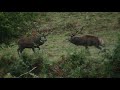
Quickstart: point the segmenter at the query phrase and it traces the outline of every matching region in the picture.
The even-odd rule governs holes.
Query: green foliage
[[[68,57],[62,58],[64,60],[62,60],[57,63],[53,64],[52,68],[51,66],[51,71],[48,73],[51,73],[52,76],[49,77],[68,77],[66,78],[71,77],[75,77],[73,78],[77,77],[81,77],[80,76],[81,71],[80,70],[81,66],[86,62],[84,60],[86,59],[85,54],[81,52],[73,52],[72,54],[68,54]]]
[[[0,43],[7,43],[8,45],[8,41],[12,39],[13,38],[17,37],[28,31],[30,28],[32,23],[29,22],[32,21],[36,19],[37,15],[37,13],[23,12],[25,13],[21,12],[1,12],[0,15],[0,22],[1,20],[0,27]]]
[[[38,75],[40,73],[43,67],[43,62],[44,58],[40,55],[35,56],[37,55],[31,55],[33,56],[27,55],[25,52],[20,59],[15,63],[11,66],[10,73],[13,75],[18,77],[19,75],[29,71],[30,70],[34,68],[35,68],[32,72],[32,76],[33,74]],[[28,76],[22,76],[25,77],[31,77],[31,75],[26,75]]]
[[[108,61],[101,61],[101,59],[96,59],[86,55],[88,54],[86,53],[89,53],[83,50],[80,51],[74,51],[73,53],[69,53],[67,57],[62,56],[62,60],[58,62],[53,64],[51,67],[50,69],[49,67],[49,73],[48,77],[52,77],[56,78],[54,77],[71,78],[96,78],[109,77],[108,72],[107,73],[105,68],[106,68],[105,64],[106,65]]]
[[[28,70],[29,65],[28,67],[21,59],[18,59],[18,61],[13,63],[10,67],[9,73],[10,73],[15,76],[17,77],[22,74],[28,71],[29,69]]]
[[[112,58],[110,59],[109,68],[112,68],[110,69],[111,75],[111,77],[115,77],[119,78],[120,76],[120,35],[118,35],[118,41],[112,55]]]
[[[1,74],[0,77],[8,77],[8,78],[13,76],[14,77],[20,77],[18,76],[26,78],[33,77],[38,77],[36,76],[40,74],[38,73],[41,73],[44,66],[44,61],[45,59],[41,56],[43,55],[34,54],[36,55],[28,55],[27,53],[23,53],[21,57],[16,57],[9,52],[5,53],[0,57],[0,70]],[[23,74],[27,72],[28,72],[33,69],[34,68],[35,68],[34,70],[29,73],[28,73],[24,75],[21,74]]]
[[[8,73],[9,70],[11,65],[15,62],[17,62],[17,57],[10,53],[12,52],[8,51],[5,51],[7,52],[3,51],[5,52],[1,55],[0,56],[0,74],[1,72],[0,77],[2,77],[7,73]]]
[[[71,69],[72,67],[73,69],[85,63],[84,60],[86,59],[85,54],[84,52],[86,51],[82,51],[80,52],[74,51],[76,52],[71,53],[68,58],[69,62],[70,61],[72,65]]]

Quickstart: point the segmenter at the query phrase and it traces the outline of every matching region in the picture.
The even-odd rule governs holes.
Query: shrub
[[[43,72],[44,68],[45,64],[44,66],[45,57],[44,59],[43,56],[41,54],[37,54],[29,55],[27,53],[23,53],[21,57],[16,57],[12,54],[10,53],[12,52],[6,52],[8,53],[3,53],[5,54],[1,55],[0,60],[0,77],[13,77],[11,76],[16,77],[30,78],[39,77],[36,75],[38,75]]]
[[[108,61],[105,61],[105,58],[96,58],[86,55],[89,53],[83,50],[80,51],[73,51],[73,53],[69,53],[68,56],[65,57],[64,55],[60,57],[62,57],[62,60],[53,64],[50,69],[49,72],[50,76],[49,74],[49,77],[55,77],[70,78],[98,78],[109,77],[108,72],[106,72],[107,68],[106,70],[107,67],[104,65],[108,65]]]
[[[54,63],[50,69],[50,70],[49,74],[53,77],[65,77],[63,78],[68,77],[66,78],[73,77],[80,77],[81,70],[80,72],[80,70],[81,66],[86,62],[84,60],[86,59],[85,54],[81,52],[73,52],[71,55],[69,52],[68,57],[62,57],[62,60],[56,63]]]
[[[110,64],[109,62],[110,66],[109,64],[110,67],[108,67],[112,69],[110,69],[111,75],[111,77],[120,77],[120,36],[118,36],[118,41],[114,50],[113,51],[112,58],[110,60]]]
[[[0,43],[4,43],[9,44],[9,40],[11,40],[11,39],[19,36],[28,31],[31,27],[33,23],[30,23],[31,20],[31,22],[35,20],[38,14],[36,13],[32,13],[28,12],[30,13],[24,12],[25,13],[21,12],[1,12],[0,15],[0,22],[1,20],[0,29],[1,29],[0,32]]]
[[[43,62],[44,58],[40,55],[28,55],[25,53],[23,53],[22,57],[15,63],[12,65],[10,70],[11,74],[18,77],[19,75],[27,72],[34,68],[35,68],[32,72],[32,74],[39,75],[37,74],[41,73],[41,71],[43,67]],[[24,75],[23,77],[27,77],[27,78],[32,76],[30,75],[26,75],[28,76]]]

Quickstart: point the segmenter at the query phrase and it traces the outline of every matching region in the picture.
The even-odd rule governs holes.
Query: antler
[[[83,31],[82,33],[84,26],[82,26],[80,30],[80,34],[83,34]]]
[[[84,33],[82,32],[84,27],[85,26],[82,26],[79,31],[77,28],[76,32],[72,33],[75,35],[79,33],[82,34]]]

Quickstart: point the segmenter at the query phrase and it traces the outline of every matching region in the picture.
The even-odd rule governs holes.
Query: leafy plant
[[[29,23],[35,20],[37,16],[37,13],[23,12],[25,13],[21,12],[1,12],[0,15],[0,22],[1,20],[0,29],[1,27],[0,34],[0,43],[4,43],[9,44],[9,42],[7,42],[13,38],[17,37],[28,31],[31,27],[33,23]]]

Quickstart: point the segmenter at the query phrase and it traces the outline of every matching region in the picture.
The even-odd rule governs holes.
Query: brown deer
[[[22,53],[22,51],[26,48],[30,48],[34,51],[32,52],[35,52],[34,48],[38,48],[40,51],[40,47],[39,46],[44,44],[47,40],[46,37],[48,35],[41,34],[43,35],[38,34],[40,35],[35,35],[34,33],[34,35],[27,37],[23,37],[19,39],[18,44],[18,50],[17,48],[18,54],[21,53]]]
[[[101,46],[104,46],[104,43],[102,39],[95,36],[90,35],[86,35],[79,37],[74,35],[73,34],[69,40],[70,42],[78,46],[79,45],[85,46],[86,49],[88,49],[88,46],[94,46],[99,49],[101,50],[102,49]]]
[[[75,34],[72,34],[70,39],[69,40],[70,42],[78,46],[79,45],[84,46],[87,50],[88,48],[88,46],[94,46],[99,49],[102,50],[102,48],[100,48],[105,46],[104,41],[100,38],[96,36],[90,35],[76,36],[74,35],[77,33],[73,33]],[[83,26],[81,29],[82,32],[83,28]]]

